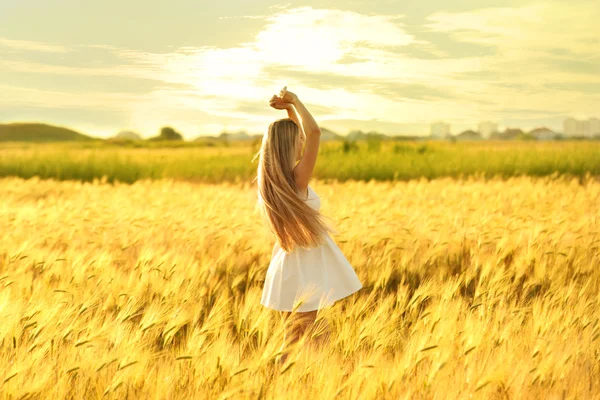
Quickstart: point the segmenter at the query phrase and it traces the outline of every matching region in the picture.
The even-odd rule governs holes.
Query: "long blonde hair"
[[[297,246],[304,248],[316,246],[324,242],[327,232],[336,232],[323,221],[326,217],[316,210],[312,208],[302,199],[305,195],[299,191],[292,173],[295,165],[297,150],[296,146],[299,129],[295,122],[290,118],[278,119],[270,124],[263,137],[259,153],[259,163],[257,171],[258,189],[259,198],[258,204],[261,214],[266,221],[269,228],[274,233],[281,248],[286,252],[290,252]]]

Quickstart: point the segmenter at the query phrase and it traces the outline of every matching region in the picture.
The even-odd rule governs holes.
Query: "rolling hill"
[[[11,141],[20,142],[24,141],[31,142],[45,142],[68,141],[85,141],[96,140],[95,138],[85,135],[67,128],[60,127],[39,123],[13,123],[9,124],[0,124],[0,141]]]

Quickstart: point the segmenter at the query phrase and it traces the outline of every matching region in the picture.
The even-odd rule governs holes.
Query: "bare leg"
[[[331,336],[331,326],[329,322],[326,318],[321,318],[319,321],[314,323],[313,327],[313,331],[315,335],[314,342],[317,346],[319,348],[326,345],[330,342]]]
[[[331,329],[328,320],[324,318],[320,319],[318,323],[315,323],[317,315],[317,310],[308,312],[298,312],[294,314],[290,312],[280,312],[284,328],[284,338],[283,343],[280,349],[283,353],[280,362],[284,363],[289,353],[284,350],[298,341],[304,334],[315,335],[310,343],[315,344],[318,348],[329,342],[331,334]]]
[[[288,355],[287,348],[297,342],[313,325],[317,315],[317,311],[316,311],[291,313],[291,312],[280,311],[284,328],[284,337],[281,349],[283,352],[281,359],[281,363],[284,363]]]

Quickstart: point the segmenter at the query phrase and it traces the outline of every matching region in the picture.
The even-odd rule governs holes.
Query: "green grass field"
[[[323,142],[313,177],[326,181],[371,180],[382,181],[445,177],[463,178],[476,175],[481,177],[544,176],[555,174],[584,177],[588,174],[600,176],[600,142],[582,141],[542,142],[470,142],[458,143],[436,142],[391,142],[358,142],[355,146],[340,142]],[[33,177],[88,181],[99,179],[131,183],[141,179],[167,178],[211,183],[244,181],[253,179],[256,174],[257,161],[251,161],[260,143],[231,143],[227,146],[211,145],[200,143],[154,143],[150,145],[129,144],[121,145],[101,142],[73,143],[58,144],[3,143],[0,147],[0,177],[13,176],[25,178]]]

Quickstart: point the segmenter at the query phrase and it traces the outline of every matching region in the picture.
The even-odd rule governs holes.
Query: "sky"
[[[285,85],[304,102],[320,125],[343,135],[354,129],[382,132],[391,135],[429,135],[431,122],[449,122],[452,134],[476,128],[480,121],[496,122],[500,129],[518,127],[525,130],[545,126],[562,133],[564,118],[600,117],[600,11],[594,1],[553,1],[423,0],[416,2],[393,0],[330,0],[283,2],[260,0],[207,1],[203,0],[88,0],[1,0],[0,5],[0,122],[43,122],[71,128],[95,137],[111,137],[126,129],[145,137],[156,136],[162,126],[172,126],[187,139],[227,132],[263,133],[271,121],[287,115],[268,106],[268,99]]]

